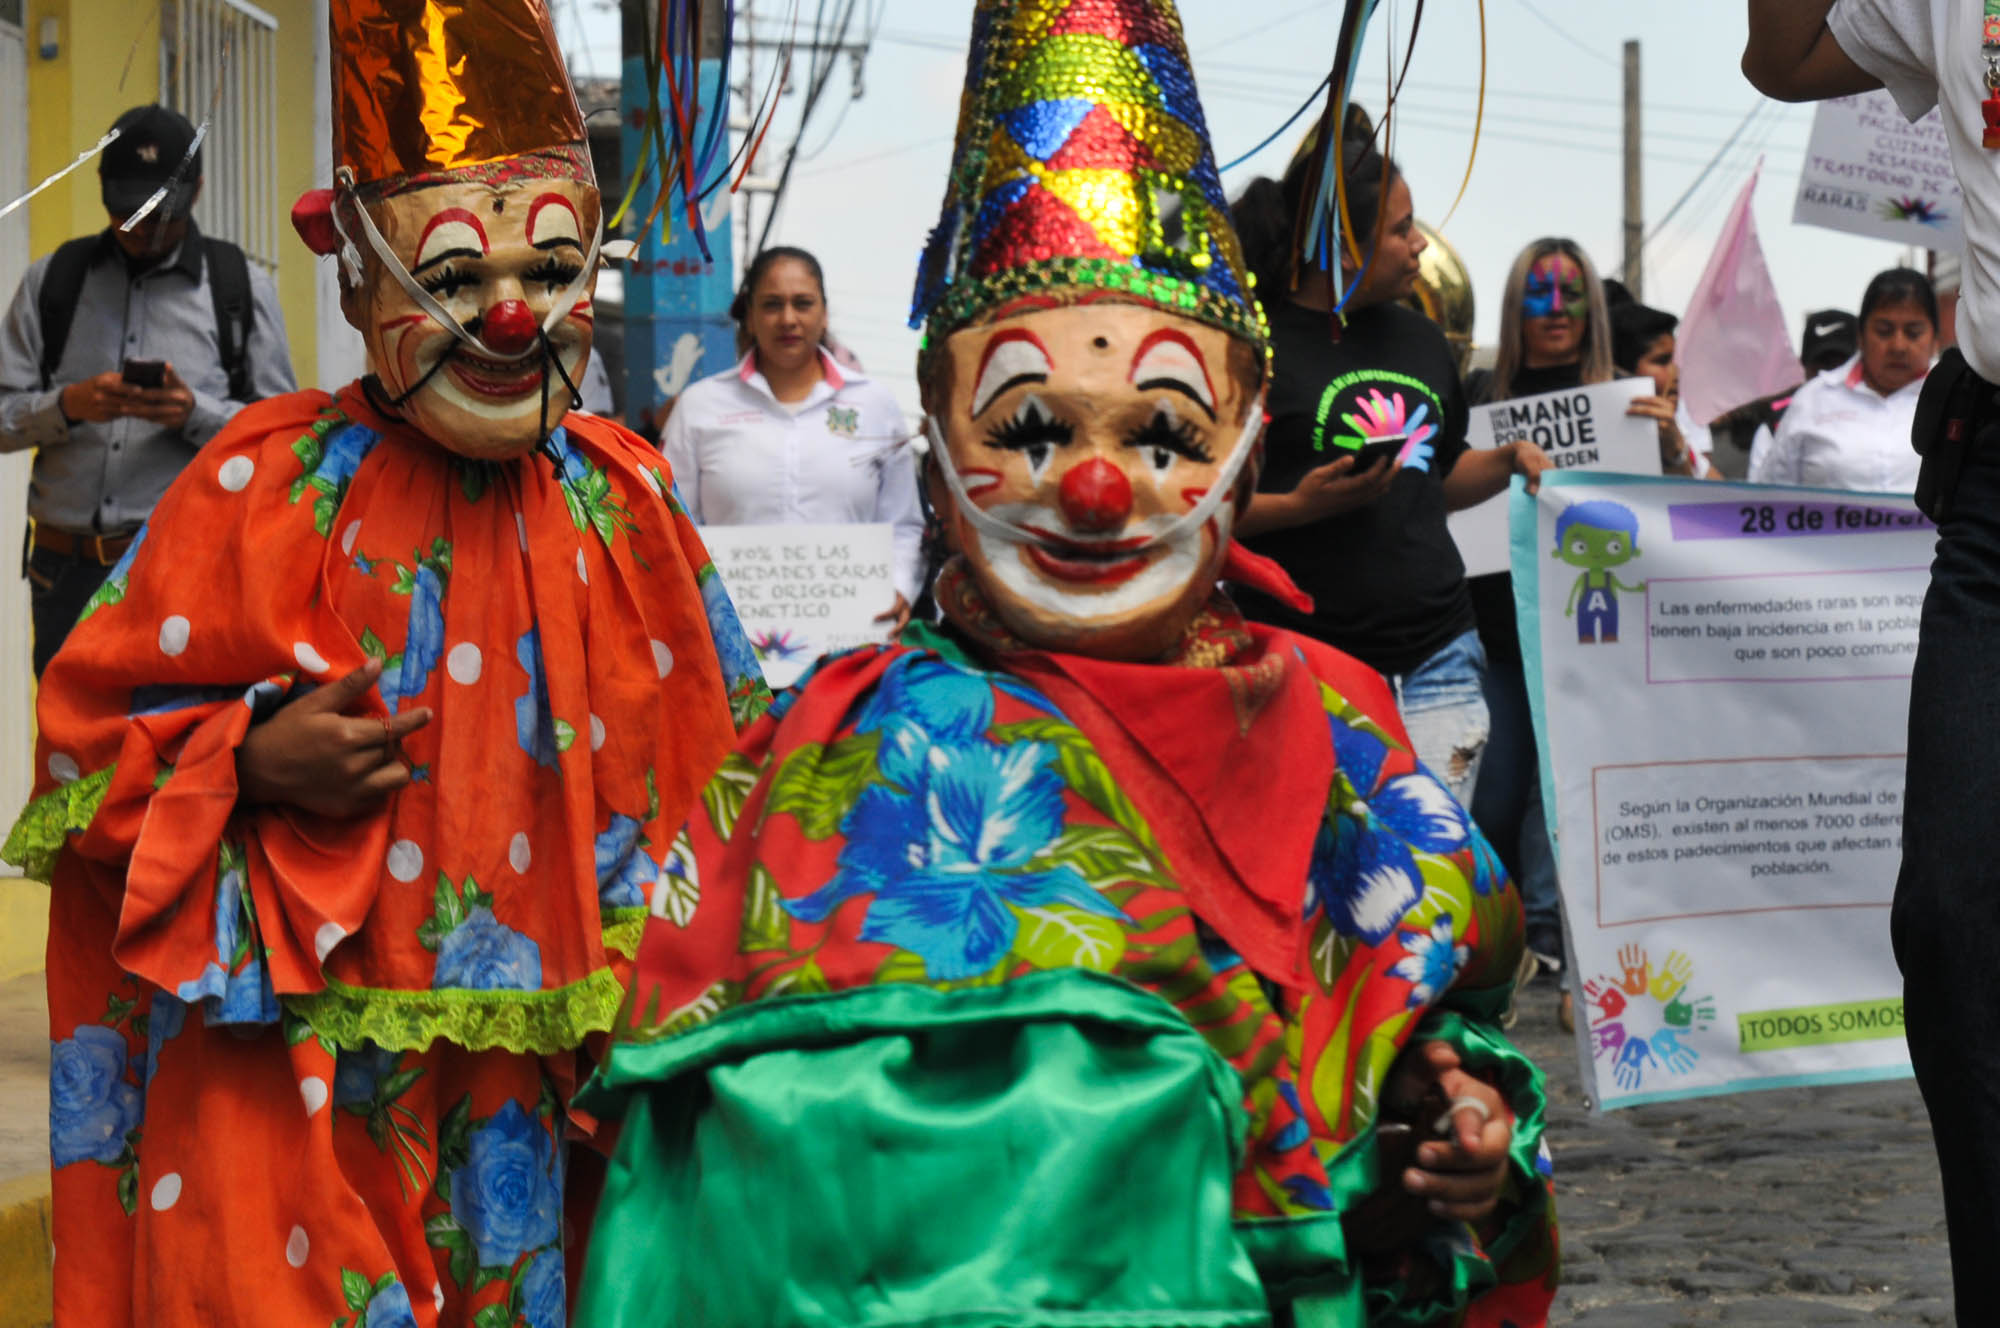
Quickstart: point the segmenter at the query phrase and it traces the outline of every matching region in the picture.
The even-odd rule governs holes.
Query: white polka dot
[[[344,529],[341,538],[341,546],[344,554],[351,554],[358,538],[361,523],[358,519],[350,522]]]
[[[317,674],[325,673],[330,667],[326,660],[311,644],[304,642],[295,642],[293,649],[294,658],[301,668],[310,673]]]
[[[584,551],[579,547],[576,557],[576,569],[580,580],[586,584],[590,583],[589,578],[586,559]]]
[[[421,847],[413,841],[406,839],[394,842],[387,853],[387,867],[391,876],[398,881],[406,883],[416,880],[423,870],[424,856]]]
[[[510,841],[508,852],[508,862],[516,873],[525,873],[531,864],[532,855],[530,842],[525,832],[517,832]]]
[[[674,666],[673,653],[666,643],[655,639],[650,642],[658,676],[664,678],[670,674]]]
[[[218,483],[228,492],[239,492],[246,488],[254,475],[255,465],[253,460],[247,456],[238,455],[224,462],[220,467],[217,474]]]
[[[529,546],[529,540],[525,515],[517,512],[514,517],[517,528],[517,535],[520,549],[525,552]]]
[[[452,680],[462,685],[471,685],[477,682],[481,674],[483,660],[481,652],[477,645],[470,642],[463,642],[450,649],[447,658],[447,671]]]
[[[60,783],[68,784],[80,778],[81,772],[77,762],[65,753],[57,752],[50,756],[46,766],[50,775]]]
[[[309,1118],[317,1113],[327,1102],[329,1095],[328,1085],[324,1079],[316,1076],[304,1078],[300,1083],[300,1093]]]
[[[169,657],[178,656],[186,650],[190,638],[191,624],[185,616],[173,615],[164,620],[160,629],[158,642],[160,650]]]
[[[314,946],[317,959],[323,963],[330,952],[345,939],[348,933],[338,923],[328,922],[320,926],[314,937]]]
[[[161,1177],[154,1186],[150,1195],[150,1206],[155,1211],[165,1211],[173,1207],[181,1196],[183,1185],[181,1174],[174,1172],[170,1172]]]
[[[445,1294],[441,1284],[434,1284],[433,1296],[435,1308],[441,1313],[444,1307],[445,1301]]]
[[[310,1249],[310,1240],[303,1227],[295,1225],[292,1229],[285,1247],[285,1256],[287,1263],[295,1269],[303,1267],[307,1260]]]
[[[607,736],[607,730],[603,721],[596,714],[590,714],[589,722],[590,747],[593,752],[600,750],[604,746]]]

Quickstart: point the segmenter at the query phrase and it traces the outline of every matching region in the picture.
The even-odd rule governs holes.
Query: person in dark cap
[[[1728,473],[1740,479],[1767,451],[1789,404],[1803,383],[1845,363],[1858,351],[1858,319],[1852,314],[1836,308],[1810,312],[1805,316],[1800,352],[1803,382],[1785,390],[1738,406],[1712,421],[1710,427],[1718,455],[1733,463]]]
[[[103,232],[69,241],[28,269],[0,326],[0,452],[37,449],[28,504],[35,527],[25,569],[30,579],[37,677],[137,533],[166,487],[195,454],[244,404],[296,389],[282,318],[272,281],[234,244],[201,234],[191,214],[202,187],[202,151],[194,125],[167,107],[148,105],[125,111],[99,161],[102,200],[111,223]]]

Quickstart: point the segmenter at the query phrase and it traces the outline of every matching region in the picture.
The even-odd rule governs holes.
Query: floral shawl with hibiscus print
[[[612,423],[571,414],[541,452],[504,462],[467,462],[375,409],[357,386],[335,397],[305,392],[249,407],[193,460],[88,608],[43,680],[39,696],[38,796],[9,837],[6,856],[53,885],[49,963],[57,1318],[76,1323],[363,1325],[561,1323],[564,1136],[590,1125],[569,1112],[585,1042],[610,1028],[667,849],[702,787],[767,694],[727,597],[653,449]],[[234,756],[247,731],[288,699],[350,673],[372,657],[384,664],[363,716],[425,705],[435,718],[401,743],[414,781],[375,811],[341,822],[285,806],[239,807]]]
[[[1124,665],[1010,649],[989,619],[953,612],[962,631],[911,628],[900,644],[825,660],[744,735],[669,857],[623,1026],[585,1102],[626,1119],[582,1293],[590,1322],[624,1326],[680,1313],[714,1325],[933,1322],[964,1313],[994,1324],[1266,1323],[1266,1302],[1321,1306],[1316,1323],[1543,1323],[1557,1277],[1541,1078],[1496,1029],[1522,941],[1518,898],[1462,808],[1414,759],[1382,679],[1317,642],[1245,623],[1220,598],[1193,628],[1177,664]],[[1001,1196],[958,1267],[917,1269],[942,1228],[985,1221],[982,1197],[1022,1152],[1020,1139],[981,1152],[1037,1078],[1033,1054],[1052,1007],[1132,1028],[1165,1011],[1222,1067],[1242,1135],[1224,1191],[1236,1239],[1200,1255],[1204,1235],[1161,1222],[1150,1253],[1120,1246],[1164,1211],[1196,1208],[1194,1189],[1149,1202],[1137,1177],[1189,1164],[1162,1128],[1107,1144],[1114,1162],[1094,1181],[1074,1138],[1103,1128],[1102,1066],[1075,1075],[1044,1106],[1071,1124],[1028,1129],[1033,1152],[1063,1153],[1055,1187]],[[1377,1095],[1399,1050],[1420,1038],[1443,1038],[1507,1096],[1516,1118],[1510,1173],[1499,1214],[1478,1228],[1438,1222],[1388,1274],[1346,1252],[1338,1222],[1375,1188]],[[1044,1251],[990,1276],[1024,1239],[1012,1209],[1052,1241],[1075,1190],[1103,1186],[1069,1245],[1102,1274],[1066,1290]],[[758,1185],[812,1194],[808,1207],[843,1234],[824,1247],[801,1245],[798,1221],[762,1222]],[[1246,1250],[1255,1270],[1249,1302],[1214,1288],[1171,1291],[1189,1263],[1226,1264]],[[976,1024],[993,1063],[962,1081],[937,1029]],[[895,1223],[895,1194],[938,1172],[961,1179]],[[791,1290],[731,1309],[712,1288],[743,1280]],[[1106,1269],[1151,1261],[1157,1272],[1125,1302]],[[751,1221],[728,1246],[689,1234]],[[1145,1075],[1125,1042],[1107,1061]],[[788,1252],[743,1272],[744,1250]],[[844,1220],[837,1206],[849,1188],[869,1191]],[[1229,768],[1262,750],[1278,764]],[[983,1097],[985,1070],[1010,1084]]]

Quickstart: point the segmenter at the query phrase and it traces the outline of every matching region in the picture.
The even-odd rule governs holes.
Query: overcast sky
[[[1746,27],[1744,0],[1682,0],[1656,5],[1620,0],[1487,0],[1488,109],[1469,189],[1443,230],[1473,272],[1479,341],[1489,343],[1497,330],[1499,289],[1514,255],[1528,240],[1550,233],[1573,235],[1608,275],[1622,261],[1621,42],[1642,42],[1647,227],[1652,229],[1761,99],[1737,69]],[[772,240],[813,249],[825,263],[835,331],[911,405],[916,335],[904,325],[916,255],[939,210],[962,78],[970,0],[864,0],[860,10],[880,14],[859,100],[849,98],[847,71],[839,71],[804,137],[805,152]],[[1647,250],[1646,301],[1678,313],[1698,280],[1730,203],[1761,156],[1765,159],[1755,216],[1793,333],[1807,309],[1855,306],[1870,275],[1900,260],[1898,246],[1790,224],[1813,109],[1768,103]],[[1263,140],[1306,100],[1331,63],[1338,9],[1328,0],[1181,0],[1181,12],[1219,161],[1231,161]],[[1400,107],[1395,152],[1411,184],[1419,216],[1439,225],[1458,190],[1472,142],[1480,47],[1476,0],[1430,0]],[[618,68],[616,13],[593,0],[557,0],[572,65],[608,76]],[[1383,99],[1392,4],[1384,3],[1372,30],[1357,99],[1374,111]],[[1224,178],[1232,196],[1257,173],[1280,173],[1297,140],[1297,128]],[[797,8],[808,26],[816,5],[756,0],[757,28],[770,35],[784,29]],[[802,95],[791,96],[765,150],[773,156],[794,128]],[[1413,4],[1393,4],[1402,41]]]

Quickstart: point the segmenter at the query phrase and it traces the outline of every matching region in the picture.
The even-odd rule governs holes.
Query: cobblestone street
[[[1551,1132],[1564,1244],[1564,1287],[1551,1322],[1602,1328],[1658,1328],[1686,1324],[1802,1325],[1952,1323],[1948,1252],[1937,1168],[1922,1102],[1913,1081],[1756,1093],[1640,1108],[1594,1117],[1584,1110],[1573,1040],[1556,1026],[1556,989],[1545,982],[1528,992],[1513,1036],[1548,1071],[1553,1103]]]

